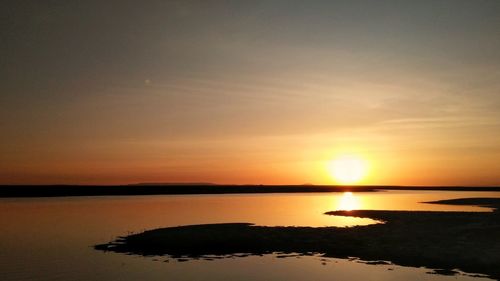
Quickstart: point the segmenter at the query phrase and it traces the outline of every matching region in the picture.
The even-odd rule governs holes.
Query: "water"
[[[0,199],[0,280],[222,280],[331,280],[333,275],[336,280],[364,279],[369,280],[448,280],[476,280],[483,279],[466,276],[443,276],[426,274],[427,269],[408,268],[391,265],[367,265],[354,261],[308,257],[278,259],[274,256],[236,258],[211,261],[163,262],[163,258],[148,258],[96,251],[91,247],[96,244],[108,242],[121,235],[159,227],[205,223],[234,222],[250,222],[262,225],[329,226],[343,226],[374,223],[368,219],[337,217],[322,215],[327,211],[342,209],[357,209],[472,211],[489,211],[481,207],[423,204],[418,202],[467,197],[500,197],[500,193],[488,192],[441,192],[391,191],[372,193],[271,194],[245,195],[212,195],[99,197]]]

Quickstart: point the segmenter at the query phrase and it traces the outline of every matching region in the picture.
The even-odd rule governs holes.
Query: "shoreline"
[[[144,256],[162,256],[184,261],[214,256],[231,257],[239,254],[258,255],[277,253],[295,253],[306,256],[313,254],[320,254],[324,257],[339,258],[355,257],[365,261],[389,261],[397,265],[415,267],[424,267],[435,269],[435,274],[450,274],[456,269],[469,273],[485,274],[500,280],[500,198],[463,198],[450,200],[434,201],[425,203],[440,204],[486,206],[494,209],[490,212],[399,211],[365,210],[327,212],[328,215],[369,218],[383,222],[364,226],[342,227],[278,227],[260,226],[245,222],[216,224],[192,225],[161,228],[121,237],[114,241],[93,246],[97,250]]]
[[[456,186],[373,186],[369,185],[349,186],[327,185],[227,185],[205,184],[200,185],[182,184],[148,184],[140,185],[134,184],[132,185],[0,185],[0,198],[43,197],[91,196],[122,196],[145,195],[181,195],[204,194],[245,194],[268,193],[293,193],[346,192],[373,192],[389,190],[440,191],[471,191],[500,192],[500,187],[478,187]]]

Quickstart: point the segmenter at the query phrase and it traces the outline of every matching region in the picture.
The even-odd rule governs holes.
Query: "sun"
[[[344,155],[346,156],[341,156],[331,161],[329,165],[329,169],[332,176],[337,183],[342,184],[354,184],[358,183],[363,179],[366,174],[367,170],[367,166],[365,161],[359,157],[352,155]]]

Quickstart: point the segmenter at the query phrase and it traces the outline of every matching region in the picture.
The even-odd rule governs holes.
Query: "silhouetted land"
[[[385,223],[371,225],[340,228],[336,227],[275,227],[257,226],[247,223],[212,224],[172,227],[153,230],[120,238],[116,241],[94,247],[99,250],[141,255],[165,255],[185,261],[191,259],[231,256],[258,255],[272,253],[298,253],[302,255],[310,255],[314,253],[320,253],[327,257],[357,257],[363,260],[376,261],[390,261],[398,265],[419,267],[423,266],[436,269],[438,274],[451,274],[457,268],[467,272],[486,274],[494,278],[500,278],[500,198],[467,198],[432,202],[427,203],[488,206],[494,208],[494,212],[445,212],[423,211],[384,211],[374,210],[336,211],[325,213],[329,215],[359,217],[374,219]]]
[[[417,186],[344,186],[320,185],[219,185],[207,183],[177,184],[155,183],[146,183],[142,184],[122,185],[105,186],[85,185],[8,185],[0,186],[0,197],[48,197],[71,196],[97,196],[114,195],[118,196],[129,195],[145,195],[214,194],[234,194],[257,193],[297,193],[320,192],[343,192],[347,191],[358,192],[368,192],[382,190],[430,190],[453,191],[500,191],[500,187],[450,187],[438,186],[434,187],[428,186],[423,187]]]
[[[44,186],[0,186],[0,197],[47,197],[70,196],[94,196],[115,195],[119,196],[126,195],[164,195],[197,194],[234,194],[257,193],[294,193],[317,192],[370,191],[374,191],[373,187],[355,187],[323,186],[302,186],[298,185],[294,186],[276,185],[223,185],[205,184],[201,185],[191,184],[174,185],[170,184],[136,184],[132,185],[110,186],[90,186],[82,185],[68,186],[64,185]]]

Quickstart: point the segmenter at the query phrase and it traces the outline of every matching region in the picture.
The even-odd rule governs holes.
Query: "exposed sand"
[[[298,253],[305,255],[320,253],[327,257],[357,257],[363,260],[374,261],[383,260],[406,266],[422,266],[439,269],[436,273],[447,274],[457,268],[466,272],[486,274],[494,278],[500,279],[500,198],[465,198],[432,202],[428,203],[478,205],[494,208],[494,212],[443,212],[421,211],[383,211],[377,210],[337,211],[325,213],[331,215],[369,218],[385,222],[380,224],[342,228],[332,227],[273,227],[257,226],[247,223],[214,224],[173,227],[152,230],[124,237],[110,243],[94,246],[100,250],[142,255],[168,255],[175,258],[189,259],[210,256],[224,256],[244,253],[256,255],[279,252],[284,253]]]

